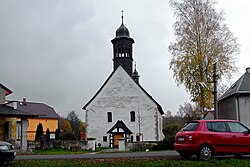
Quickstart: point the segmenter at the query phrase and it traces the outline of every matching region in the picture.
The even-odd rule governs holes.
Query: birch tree
[[[216,61],[217,69],[219,77],[224,76],[228,78],[239,70],[236,66],[237,55],[239,54],[239,45],[233,34],[224,22],[224,12],[222,11],[217,12],[215,8],[216,2],[215,0],[170,0],[170,5],[174,11],[174,16],[176,20],[174,26],[176,41],[169,45],[169,50],[172,55],[172,58],[170,62],[170,68],[173,72],[173,76],[178,86],[179,85],[183,85],[190,94],[192,101],[196,101],[200,107],[205,107],[210,108],[213,104],[213,84],[211,83],[213,75],[213,65]]]

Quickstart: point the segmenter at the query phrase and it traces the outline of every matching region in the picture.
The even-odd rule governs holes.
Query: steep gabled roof
[[[38,115],[38,118],[56,118],[57,120],[58,116],[54,109],[51,107],[47,105],[42,103],[28,102],[18,101],[17,104],[17,109],[24,111],[28,113]]]
[[[132,133],[129,129],[124,123],[122,120],[118,120],[116,123],[107,133],[112,133],[114,129],[122,129],[124,133],[125,132],[127,134],[132,134]],[[116,131],[116,132],[120,132],[118,131],[120,130]]]
[[[220,100],[221,100],[234,95],[250,94],[250,68],[247,68],[245,73],[228,89],[219,99]]]
[[[27,112],[12,108],[12,107],[4,105],[0,105],[0,117],[10,117],[25,118],[33,118],[38,116],[34,114],[32,114]]]
[[[5,94],[6,96],[12,93],[13,92],[2,84],[0,82],[0,87],[4,89],[5,90]]]
[[[113,71],[101,87],[97,92],[91,99],[82,109],[86,110],[86,108],[96,97],[101,91],[105,86],[113,75],[118,69],[118,68],[122,68],[127,74],[129,77],[130,77],[128,73],[124,70],[122,66],[121,65],[114,71]],[[161,106],[154,100],[152,96],[148,94],[146,90],[139,84],[136,82],[131,78],[134,82],[134,83],[138,85],[143,92],[156,104],[158,109],[161,114],[164,114],[164,112]]]

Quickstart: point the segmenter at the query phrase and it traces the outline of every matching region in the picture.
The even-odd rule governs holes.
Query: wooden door
[[[114,147],[118,147],[119,141],[118,139],[121,138],[123,138],[123,134],[115,134],[114,137]]]

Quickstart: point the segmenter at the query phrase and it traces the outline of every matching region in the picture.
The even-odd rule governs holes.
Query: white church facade
[[[128,141],[132,142],[139,141],[161,141],[164,137],[162,130],[162,116],[164,113],[161,106],[143,89],[139,82],[139,75],[135,68],[133,73],[133,66],[132,45],[135,41],[130,37],[128,29],[124,25],[122,16],[122,23],[116,32],[116,37],[112,40],[113,46],[113,52],[114,70],[94,96],[92,98],[83,108],[85,112],[86,134],[86,138],[96,138],[96,143],[100,143],[102,147],[108,147],[113,148],[118,146],[118,138],[124,138]]]

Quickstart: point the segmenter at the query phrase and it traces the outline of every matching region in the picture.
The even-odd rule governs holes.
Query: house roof
[[[86,110],[86,108],[96,97],[98,95],[108,82],[115,72],[119,67],[124,68],[120,65],[117,69],[113,71],[101,87],[97,92],[91,99],[82,109]],[[152,96],[148,94],[146,90],[139,84],[132,79],[140,88],[152,101],[156,104],[159,111],[163,116],[164,112],[161,106],[156,102]]]
[[[229,88],[219,99],[220,100],[221,100],[234,95],[246,94],[250,94],[250,68],[246,68],[246,72]]]
[[[0,82],[0,87],[4,89],[5,90],[5,94],[6,96],[12,93],[13,92],[2,84]]]
[[[47,105],[42,103],[28,102],[18,101],[17,104],[17,109],[24,111],[28,113],[38,115],[38,118],[58,118],[58,115],[53,108]]]
[[[0,105],[0,116],[3,117],[11,117],[26,118],[30,118],[37,117],[37,115],[33,114],[27,112],[12,108],[12,107],[4,105]]]
[[[132,134],[132,133],[129,129],[124,123],[122,120],[118,120],[116,123],[107,133],[112,133],[114,129],[116,129],[117,127],[117,129],[121,128],[126,134]]]

